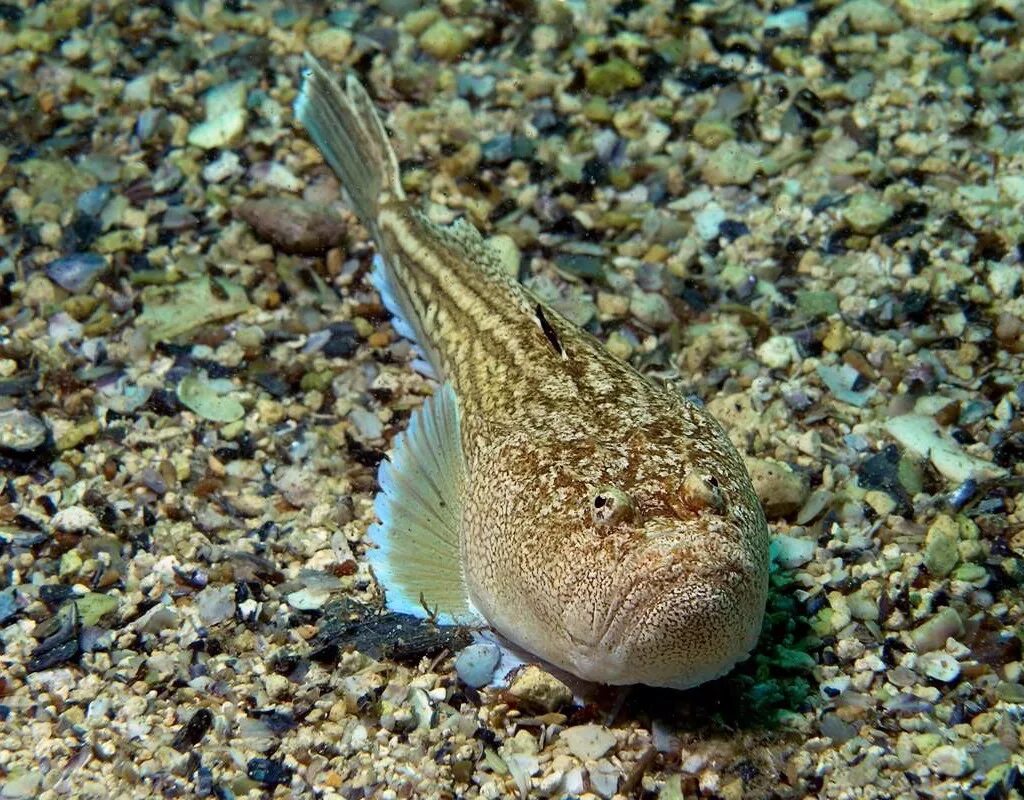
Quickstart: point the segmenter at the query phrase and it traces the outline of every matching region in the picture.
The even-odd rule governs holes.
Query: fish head
[[[685,689],[722,675],[750,653],[760,633],[766,603],[768,580],[768,527],[742,462],[716,424],[709,431],[703,448],[670,436],[631,442],[627,469],[607,473],[608,481],[588,488],[585,499],[589,514],[577,523],[583,528],[567,542],[577,567],[575,588],[560,598],[566,640],[562,649],[563,667],[585,679],[614,684],[635,683]]]

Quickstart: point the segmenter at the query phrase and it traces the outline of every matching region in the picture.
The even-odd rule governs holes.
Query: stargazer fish
[[[295,110],[298,118],[341,181],[353,209],[377,246],[375,283],[399,333],[415,342],[441,386],[417,411],[380,469],[371,565],[392,609],[422,615],[435,608],[444,619],[489,626],[519,647],[583,679],[594,682],[687,688],[721,675],[747,655],[758,637],[765,609],[769,568],[768,527],[742,460],[719,425],[705,410],[641,375],[508,275],[501,251],[464,220],[445,226],[433,223],[403,192],[397,158],[370,97],[354,76],[340,83],[310,56]]]

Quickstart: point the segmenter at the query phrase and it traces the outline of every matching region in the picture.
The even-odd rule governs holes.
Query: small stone
[[[714,186],[739,185],[749,184],[756,176],[761,168],[761,160],[750,148],[730,140],[722,144],[711,154],[705,163],[701,173],[703,180]]]
[[[964,749],[950,745],[942,745],[932,750],[928,757],[928,766],[933,772],[946,777],[961,777],[973,770],[973,761],[968,753]]]
[[[947,683],[955,681],[962,671],[959,662],[950,654],[940,651],[935,651],[921,655],[918,660],[918,668],[924,672],[928,677]]]
[[[959,528],[955,520],[947,515],[940,515],[931,525],[925,538],[924,565],[932,575],[946,576],[953,570],[959,560]]]
[[[807,563],[813,558],[817,545],[813,539],[795,537],[784,534],[777,534],[772,541],[770,551],[775,562],[785,569],[795,569]]]
[[[310,34],[307,39],[307,45],[310,51],[314,56],[328,61],[339,62],[343,61],[350,51],[353,43],[352,33],[342,28],[332,27]]]
[[[198,593],[195,598],[195,605],[201,624],[208,626],[216,625],[232,616],[235,610],[235,591],[232,585],[217,587],[209,586]]]
[[[74,294],[87,292],[91,289],[99,275],[108,268],[108,262],[106,258],[95,253],[75,253],[49,262],[44,269],[50,279],[62,288]]]
[[[621,771],[607,759],[603,759],[588,770],[591,787],[598,796],[607,800],[611,800],[616,794],[621,776]]]
[[[51,525],[57,530],[69,533],[79,533],[99,529],[99,523],[95,513],[82,506],[71,506],[57,512],[51,519]]]
[[[181,380],[177,387],[177,399],[187,408],[202,418],[214,422],[232,422],[244,416],[245,411],[241,403],[222,392],[225,387],[204,379],[197,375],[188,375]]]
[[[898,8],[905,19],[912,23],[925,24],[945,23],[967,18],[973,14],[978,4],[978,0],[898,0]]]
[[[603,756],[617,744],[616,737],[603,726],[591,724],[568,727],[560,733],[560,737],[566,744],[572,754],[584,761],[599,759]]]
[[[176,607],[169,605],[157,605],[149,610],[133,623],[138,631],[157,635],[162,631],[178,627],[180,620],[180,615]]]
[[[423,31],[418,40],[419,47],[425,52],[437,59],[447,61],[453,61],[457,59],[469,48],[471,41],[469,37],[462,29],[445,19],[439,19]]]
[[[94,592],[89,592],[75,600],[81,625],[90,626],[98,624],[101,619],[116,610],[118,606],[117,596]]]
[[[536,665],[526,665],[513,679],[509,687],[509,693],[527,705],[545,712],[552,712],[572,701],[572,692],[565,684]]]
[[[43,421],[25,411],[18,409],[11,409],[0,413],[0,449],[18,453],[27,453],[40,447],[46,442],[49,436],[49,430]]]
[[[637,290],[631,295],[629,311],[640,322],[656,330],[663,330],[669,327],[676,319],[668,300],[662,294]]]
[[[947,638],[960,636],[964,631],[963,622],[955,609],[946,606],[930,619],[920,625],[911,632],[911,638],[915,651],[919,653],[924,653],[944,648]]]
[[[778,519],[793,513],[802,507],[809,493],[809,482],[806,475],[796,472],[788,465],[774,460],[757,458],[746,458],[746,464],[756,493],[763,505],[766,516],[770,519]]]
[[[803,291],[796,294],[797,308],[805,314],[812,317],[827,317],[837,313],[839,309],[837,293],[829,291]]]
[[[347,230],[339,215],[326,206],[289,197],[249,199],[236,208],[237,215],[252,227],[258,237],[269,242],[284,253],[315,256],[324,254],[327,250],[345,243]]]
[[[586,73],[586,90],[600,96],[610,96],[629,88],[636,88],[642,85],[644,81],[643,76],[632,64],[621,58],[612,58],[603,64],[592,66]]]
[[[842,9],[853,31],[857,33],[872,33],[887,35],[894,33],[901,29],[902,23],[898,15],[890,8],[878,0],[851,0],[843,4]]]
[[[960,484],[971,478],[978,480],[986,480],[1002,477],[1006,470],[963,451],[958,442],[942,433],[932,416],[907,414],[891,418],[885,426],[888,433],[908,450],[922,458],[929,459],[938,472],[951,481]]]
[[[0,787],[0,796],[5,800],[27,800],[38,797],[43,775],[41,771],[35,769],[29,770],[19,767],[12,770],[5,775],[2,787]]]
[[[772,369],[783,369],[794,363],[798,363],[801,359],[799,352],[792,337],[785,335],[777,335],[767,338],[757,349],[757,356],[764,365]]]
[[[782,39],[787,38],[798,38],[807,36],[809,25],[809,15],[803,7],[793,7],[770,15],[765,18],[763,26],[766,37]]]
[[[496,644],[488,642],[480,642],[469,646],[463,649],[455,659],[455,668],[460,680],[472,688],[479,688],[488,684],[493,677],[501,658],[501,650]]]
[[[893,215],[894,209],[875,194],[870,192],[862,192],[854,196],[842,211],[842,217],[855,232],[863,234],[872,234],[878,231]]]
[[[865,500],[878,517],[885,517],[894,513],[898,507],[897,501],[890,495],[883,491],[877,490],[869,490],[865,496]]]
[[[205,149],[213,149],[226,147],[241,137],[245,129],[248,115],[244,108],[228,110],[217,116],[196,125],[190,130],[187,138],[188,144]]]

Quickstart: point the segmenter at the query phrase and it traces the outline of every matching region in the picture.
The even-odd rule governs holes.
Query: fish
[[[367,532],[370,565],[391,610],[492,630],[526,653],[583,680],[601,684],[688,688],[723,675],[753,650],[763,622],[769,578],[769,530],[744,462],[719,423],[700,405],[636,371],[510,275],[508,252],[464,220],[438,225],[403,191],[398,159],[376,107],[361,82],[351,73],[341,80],[308,54],[294,114],[338,178],[350,205],[376,247],[372,278],[399,334],[411,340],[439,387],[415,412],[379,468],[374,522]]]

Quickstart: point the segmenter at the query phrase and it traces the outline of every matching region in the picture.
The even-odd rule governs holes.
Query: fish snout
[[[721,676],[750,653],[757,641],[762,626],[767,594],[767,575],[761,576],[754,570],[741,573],[728,571],[712,576],[689,576],[671,590],[639,609],[623,628],[620,662],[632,664],[632,681],[677,689],[686,689]]]

